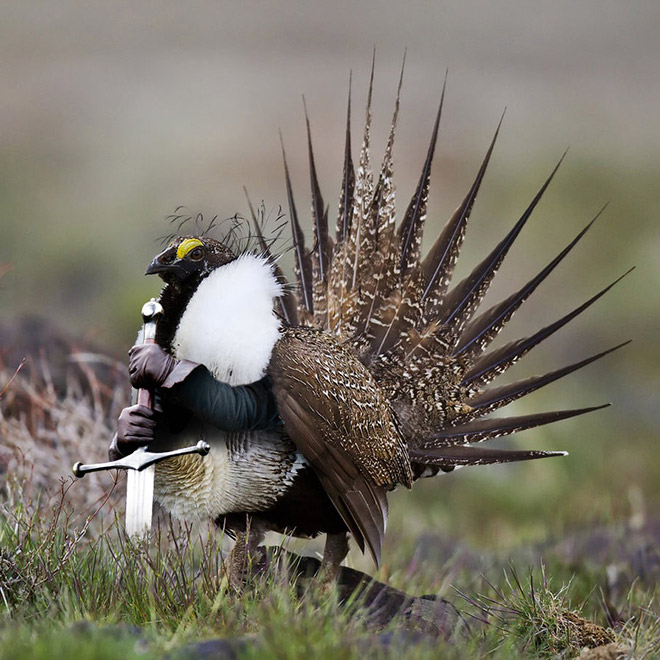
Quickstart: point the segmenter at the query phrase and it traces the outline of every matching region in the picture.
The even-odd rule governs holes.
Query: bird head
[[[166,249],[156,256],[147,268],[145,275],[158,274],[166,284],[196,284],[211,272],[217,268],[235,260],[237,256],[223,243],[208,237],[183,236],[177,238],[170,243]]]

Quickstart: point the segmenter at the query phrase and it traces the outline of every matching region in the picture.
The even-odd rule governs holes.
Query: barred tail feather
[[[470,319],[487,292],[494,277],[513,243],[518,236],[530,217],[556,173],[564,157],[562,157],[518,221],[505,237],[480,264],[478,264],[468,276],[452,290],[442,302],[441,309],[437,310],[440,315],[440,320],[446,327],[451,336],[453,342],[461,333],[466,323]]]
[[[314,229],[314,239],[310,257],[311,261],[312,289],[313,323],[316,327],[324,328],[328,327],[328,279],[329,261],[332,247],[328,227],[328,210],[324,202],[318,180],[313,149],[310,124],[306,104],[304,104],[307,133],[309,167],[310,175],[312,225]]]
[[[410,453],[411,460],[417,469],[419,476],[426,476],[423,469],[438,468],[444,472],[448,472],[460,467],[514,462],[552,457],[566,456],[569,452],[561,451],[535,450],[507,450],[465,446],[453,446],[426,450],[412,449]],[[432,470],[427,476],[434,476],[438,470]]]
[[[482,353],[512,317],[515,312],[523,303],[567,255],[591,227],[602,211],[587,224],[587,225],[554,259],[531,280],[517,292],[485,312],[468,326],[460,338],[458,345],[453,352],[453,356],[460,356],[464,359],[473,359]]]
[[[543,328],[529,337],[511,342],[497,350],[482,356],[471,369],[470,368],[459,383],[463,386],[475,388],[484,386],[490,382],[497,376],[503,373],[534,347],[557,331],[583,312],[599,299],[634,269],[631,269],[625,273],[584,303],[565,316]]]
[[[467,224],[475,201],[487,169],[500,130],[504,115],[502,115],[488,149],[473,183],[465,198],[456,210],[447,224],[422,262],[422,268],[425,278],[425,285],[421,300],[429,310],[439,307],[448,287],[464,238]]]
[[[314,245],[312,253],[317,263],[318,276],[314,278],[326,283],[329,260],[329,251],[330,251],[327,213],[318,181],[312,142],[310,123],[306,106],[305,107],[305,116],[307,132],[311,195],[312,199],[312,219],[314,230]]]
[[[426,218],[432,162],[434,157],[442,111],[444,103],[447,75],[445,75],[439,107],[437,112],[430,142],[421,175],[415,192],[411,200],[398,231],[398,235],[401,245],[399,269],[403,279],[418,265],[420,257],[424,223]]]
[[[506,418],[495,418],[473,421],[463,425],[451,427],[440,430],[420,443],[419,449],[432,449],[438,447],[444,447],[462,445],[481,442],[577,416],[605,408],[611,404],[607,403],[599,406],[576,409],[539,413]]]
[[[290,212],[292,236],[295,253],[295,272],[298,284],[298,290],[303,314],[309,317],[313,314],[313,290],[311,257],[309,252],[305,247],[304,235],[298,218],[284,146],[282,140],[282,151],[285,174],[285,181]]]
[[[584,367],[629,344],[629,340],[578,362],[553,371],[543,375],[533,377],[495,388],[488,389],[467,400],[467,404],[472,408],[472,415],[481,417],[515,401]]]
[[[346,253],[344,257],[343,283],[345,292],[354,288],[358,275],[358,265],[360,261],[360,250],[364,241],[363,235],[366,230],[365,226],[369,218],[369,208],[374,195],[373,173],[371,169],[370,136],[372,118],[371,105],[373,89],[374,61],[372,67],[369,86],[364,129],[356,179],[354,190],[351,222],[346,243]]]
[[[351,92],[352,74],[349,80],[349,87],[345,136],[344,159],[341,190],[336,228],[336,241],[337,245],[342,245],[346,239],[350,225],[350,211],[352,207],[355,182],[355,172],[352,159],[351,146]]]
[[[356,321],[354,312],[357,294],[355,290],[364,239],[365,226],[368,222],[370,205],[374,195],[373,175],[370,164],[370,145],[371,105],[375,60],[373,58],[367,101],[365,125],[357,173],[351,190],[350,209],[347,204],[348,199],[343,197],[346,188],[342,189],[342,203],[346,204],[343,213],[347,213],[346,235],[333,256],[328,291],[329,329],[341,338],[352,337]],[[350,133],[347,124],[347,150],[345,156],[350,159],[348,140]],[[348,161],[345,161],[345,180]]]
[[[388,139],[372,201],[361,251],[360,270],[355,285],[359,292],[355,313],[359,322],[352,328],[354,337],[359,340],[368,330],[374,311],[390,293],[398,273],[394,259],[397,247],[396,236],[394,230],[396,218],[395,191],[393,181],[393,147],[399,112],[401,87],[405,62],[405,57],[402,66]]]
[[[427,154],[417,187],[398,230],[394,232],[394,204],[391,205],[392,216],[387,223],[381,224],[380,249],[375,262],[378,268],[372,279],[373,285],[365,290],[369,305],[366,315],[357,332],[364,335],[362,343],[367,345],[362,358],[368,363],[402,339],[408,330],[420,322],[423,310],[420,300],[422,277],[419,265],[424,222],[426,217],[432,160],[434,156],[443,104],[446,82],[446,77]],[[381,177],[391,188],[391,148],[398,111],[398,97]]]

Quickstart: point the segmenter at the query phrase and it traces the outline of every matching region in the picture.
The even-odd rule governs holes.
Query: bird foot
[[[328,585],[333,586],[337,581],[342,563],[348,552],[348,539],[346,533],[341,533],[335,534],[328,534],[326,540],[323,556],[317,575],[317,580],[321,586]]]
[[[237,544],[224,562],[223,571],[220,577],[220,583],[227,589],[237,594],[242,593],[255,575],[264,570],[267,560],[265,548],[261,547],[252,548],[248,551],[247,547]]]

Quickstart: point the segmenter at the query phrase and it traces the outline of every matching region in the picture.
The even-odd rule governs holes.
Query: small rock
[[[592,648],[587,647],[583,648],[580,655],[576,657],[580,660],[620,660],[626,656],[626,650],[617,643],[612,642],[605,645]]]

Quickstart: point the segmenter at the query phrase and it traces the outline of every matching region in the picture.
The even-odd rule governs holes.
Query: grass
[[[344,649],[348,658],[352,642],[366,629],[359,619],[348,616],[335,600],[310,590],[303,599],[295,596],[292,587],[277,574],[265,574],[254,579],[247,590],[239,595],[228,593],[220,579],[220,538],[214,533],[200,538],[191,528],[163,520],[150,544],[134,544],[125,538],[117,519],[98,534],[88,534],[91,517],[76,531],[63,487],[59,496],[37,506],[20,501],[20,490],[13,488],[0,520],[0,546],[3,550],[0,578],[2,601],[0,639],[1,657],[52,657],[52,643],[63,652],[89,646],[91,656],[95,645],[101,643],[108,657],[124,649],[131,658],[136,646],[156,655],[173,651],[204,638],[257,636],[275,657],[299,657],[311,647],[321,650]],[[54,513],[49,519],[41,513],[43,504]]]
[[[66,476],[73,461],[102,461],[116,416],[126,397],[126,382],[98,370],[123,368],[104,361],[67,364],[60,374],[46,355],[17,371],[11,368],[1,373],[0,463],[5,475],[0,508],[0,658],[116,658],[187,657],[218,653],[224,643],[241,657],[394,657],[501,658],[574,657],[597,642],[639,659],[659,656],[660,622],[656,583],[660,565],[657,552],[658,529],[612,516],[583,517],[581,534],[560,521],[575,518],[574,501],[559,496],[565,485],[560,468],[535,464],[532,478],[521,477],[518,470],[507,473],[517,487],[485,470],[480,483],[478,471],[395,496],[383,564],[377,578],[411,594],[433,593],[450,599],[470,621],[472,635],[443,640],[406,629],[400,621],[381,630],[357,609],[344,607],[313,583],[300,595],[284,573],[273,571],[255,576],[242,593],[229,592],[222,580],[223,536],[210,526],[191,527],[160,515],[150,544],[134,544],[125,538],[121,524],[123,488],[111,474],[92,474],[79,481]],[[464,496],[461,508],[443,505],[443,498]],[[373,571],[360,557],[349,557],[355,565]],[[589,473],[583,472],[581,488],[588,492]],[[545,498],[553,498],[554,508],[547,508]],[[544,526],[552,535],[538,533]]]

